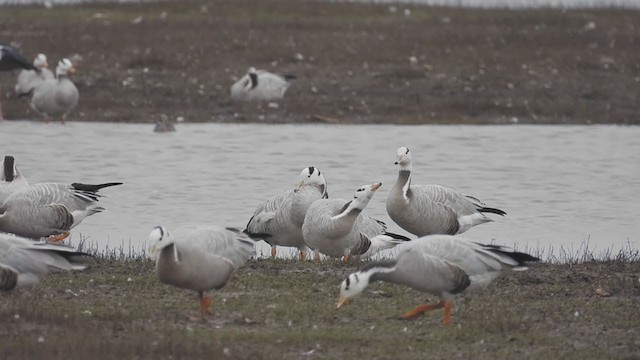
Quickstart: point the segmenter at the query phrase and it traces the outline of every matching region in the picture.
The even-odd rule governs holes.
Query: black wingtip
[[[96,192],[103,188],[120,185],[124,184],[121,182],[111,182],[113,183],[94,184],[96,185],[91,184],[73,183],[70,185],[75,189],[81,191]]]
[[[387,232],[385,232],[385,235],[391,236],[393,238],[397,240],[407,241],[411,241],[412,240],[408,237],[398,234]]]
[[[502,210],[496,208],[484,207],[479,207],[477,210],[482,213],[491,213],[496,214],[501,216],[505,216],[507,213]]]
[[[292,80],[297,79],[297,76],[289,74],[283,74],[285,75],[281,75],[287,80]]]

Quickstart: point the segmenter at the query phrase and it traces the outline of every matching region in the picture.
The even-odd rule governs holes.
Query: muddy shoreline
[[[177,1],[143,4],[91,4],[46,8],[41,6],[1,7],[0,28],[3,40],[19,46],[28,59],[40,52],[47,54],[53,67],[62,56],[77,60],[79,71],[74,78],[80,92],[80,103],[69,119],[74,121],[151,122],[165,115],[172,119],[182,117],[186,122],[347,123],[435,124],[500,124],[523,123],[546,124],[640,124],[638,107],[640,90],[640,10],[532,10],[520,11],[464,9],[402,5],[375,5],[285,0],[259,1]],[[251,66],[299,76],[277,108],[266,104],[234,104],[229,97],[229,86]],[[18,73],[2,73],[0,79],[6,119],[38,119],[25,102],[11,94]]]

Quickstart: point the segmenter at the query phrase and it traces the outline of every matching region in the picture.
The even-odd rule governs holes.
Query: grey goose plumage
[[[251,66],[245,75],[232,85],[230,91],[231,99],[235,101],[273,101],[282,99],[291,84],[290,81],[296,77],[292,75],[282,75],[273,73],[263,70],[258,70]]]
[[[13,193],[21,190],[29,186],[28,180],[19,172],[15,163],[15,157],[8,155],[4,157],[2,167],[0,170],[0,207],[9,195]]]
[[[417,236],[423,236],[435,234],[446,234],[453,235],[462,233],[474,226],[492,221],[485,213],[492,213],[504,216],[505,212],[499,209],[487,207],[475,197],[464,195],[450,188],[438,185],[415,185],[411,184],[412,166],[412,155],[408,148],[400,147],[397,151],[397,159],[396,164],[400,167],[397,180],[389,194],[386,205],[387,211],[392,220],[405,230]]]
[[[17,69],[24,69],[29,70],[40,71],[32,64],[15,48],[11,46],[0,44],[0,71],[11,71]],[[1,104],[1,98],[0,100],[0,120],[4,120],[3,116]]]
[[[402,316],[407,319],[414,318],[426,311],[441,308],[445,309],[443,324],[449,324],[452,301],[457,294],[485,287],[504,270],[526,270],[528,262],[540,261],[539,259],[528,254],[514,251],[509,248],[497,245],[486,245],[470,241],[464,238],[448,235],[432,235],[413,240],[396,247],[397,255],[396,259],[369,263],[360,270],[348,276],[340,285],[340,299],[337,306],[340,307],[359,294],[373,281],[382,281],[405,285],[419,291],[426,292],[439,297],[439,303],[420,306]]]
[[[51,118],[60,117],[61,122],[65,121],[69,113],[74,109],[78,102],[79,94],[75,84],[70,80],[68,75],[76,71],[70,60],[65,58],[59,62],[56,71],[56,78],[43,81],[40,84],[34,91],[31,100],[31,106],[34,110],[42,115],[45,123]]]
[[[200,303],[200,311],[203,316],[208,313],[211,300],[209,292],[220,289],[229,281],[235,271],[244,264],[250,257],[255,255],[255,244],[251,238],[238,229],[206,225],[201,226],[186,226],[179,228],[172,232],[161,226],[154,228],[149,236],[151,257],[156,261],[156,272],[160,282],[184,289],[193,290],[198,292]]]
[[[47,56],[43,54],[38,54],[34,60],[33,65],[39,70],[23,70],[19,73],[15,87],[15,91],[18,96],[22,97],[31,95],[38,86],[44,81],[54,79],[54,74],[48,68]]]
[[[300,258],[304,259],[306,255],[302,231],[302,227],[308,207],[317,199],[328,198],[327,183],[325,178],[318,168],[312,166],[302,169],[298,178],[297,186],[293,189],[276,195],[259,205],[255,210],[244,231],[253,237],[261,239],[271,245],[271,253],[272,257],[276,255],[276,246],[294,247],[300,250]]]

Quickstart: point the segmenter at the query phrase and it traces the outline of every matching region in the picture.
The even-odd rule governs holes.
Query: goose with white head
[[[255,255],[255,246],[254,241],[240,230],[233,228],[224,228],[216,226],[186,226],[178,229],[173,233],[159,225],[150,232],[149,239],[151,246],[149,251],[150,257],[156,261],[156,272],[160,282],[180,288],[197,291],[200,304],[200,312],[202,316],[210,314],[209,309],[212,303],[210,291],[221,289],[230,279],[235,271],[247,262],[249,258]]]
[[[26,188],[29,186],[28,180],[19,172],[15,163],[15,158],[9,155],[4,157],[0,175],[0,206],[4,203],[5,199],[11,194]]]
[[[9,195],[0,207],[0,231],[6,232],[33,239],[38,239],[48,236],[50,241],[61,241],[70,235],[70,230],[82,222],[86,217],[107,210],[97,203],[102,196],[97,192],[101,189],[123,184],[117,183],[91,184],[74,183],[70,184],[54,183],[40,183],[31,185]]]
[[[232,85],[230,91],[231,99],[235,101],[257,102],[274,101],[282,99],[291,84],[291,80],[297,78],[292,75],[282,75],[273,73],[263,70],[258,70],[251,66],[245,75]]]
[[[23,70],[19,73],[15,87],[15,92],[20,97],[30,96],[38,86],[44,81],[54,79],[54,75],[50,69],[49,71],[47,59],[45,54],[40,53],[35,57],[33,64],[38,70]]]
[[[379,182],[360,187],[356,190],[353,200],[348,201],[343,199],[323,199],[315,201],[308,209],[302,227],[304,241],[309,247],[321,253],[331,257],[343,257],[347,259],[351,256],[370,256],[385,248],[390,248],[410,239],[403,236],[387,232],[385,223],[368,216],[363,211],[381,185]]]
[[[485,287],[504,270],[526,270],[527,263],[540,260],[528,254],[514,251],[506,247],[495,245],[485,245],[450,235],[433,235],[420,238],[398,246],[396,259],[369,263],[360,270],[349,275],[340,285],[340,298],[337,305],[338,309],[349,302],[349,300],[361,294],[371,282],[380,281],[406,285],[416,290],[429,293],[438,297],[441,300],[434,304],[421,305],[403,315],[403,319],[413,319],[429,310],[444,308],[443,324],[448,325],[451,321],[451,313],[454,297],[458,294]]]
[[[75,72],[75,67],[69,59],[65,58],[59,62],[56,71],[57,78],[43,81],[34,91],[31,101],[31,106],[34,110],[42,115],[45,122],[48,122],[50,118],[60,117],[61,123],[65,122],[69,113],[74,109],[78,102],[79,94],[75,84],[70,80],[69,75]]]
[[[450,188],[438,185],[415,185],[411,184],[412,168],[412,156],[410,150],[406,147],[399,147],[397,151],[397,161],[394,163],[400,167],[397,181],[388,196],[386,205],[387,211],[392,220],[405,230],[417,236],[423,236],[435,234],[444,234],[453,235],[462,233],[474,226],[493,221],[484,213],[491,213],[504,216],[505,212],[499,209],[488,207],[475,197],[464,195]]]
[[[252,237],[261,239],[271,245],[271,256],[275,257],[277,253],[276,246],[295,247],[300,251],[300,260],[304,260],[306,256],[306,247],[302,233],[302,227],[307,210],[315,200],[328,198],[327,182],[324,176],[318,168],[311,166],[302,169],[299,175],[296,188],[276,195],[259,205],[254,212],[244,231]]]

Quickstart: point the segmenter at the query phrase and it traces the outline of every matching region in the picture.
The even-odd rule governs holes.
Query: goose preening
[[[0,71],[11,71],[17,69],[22,69],[38,71],[36,67],[27,60],[24,57],[18,50],[10,46],[6,45],[0,44]],[[3,120],[3,116],[1,104],[1,98],[0,100],[0,120]]]
[[[76,183],[71,184],[49,183],[38,183],[11,194],[0,207],[0,231],[6,232],[33,239],[52,236],[50,241],[60,241],[69,236],[69,230],[76,226],[86,217],[107,210],[98,205],[98,199],[103,196],[97,193],[100,189],[123,184],[118,182],[93,185]]]
[[[15,91],[18,96],[22,97],[31,95],[35,88],[40,85],[44,81],[54,79],[54,75],[48,68],[47,56],[43,54],[38,54],[34,60],[33,65],[39,70],[23,70],[19,73],[15,87]]]
[[[255,243],[251,238],[238,229],[213,226],[188,226],[177,229],[173,234],[163,227],[159,226],[152,230],[149,236],[151,257],[156,260],[156,272],[159,280],[163,283],[198,292],[200,303],[200,311],[202,316],[207,315],[212,301],[209,291],[221,289],[229,280],[234,272],[255,254]]]
[[[29,186],[27,179],[19,172],[15,164],[15,158],[12,156],[5,156],[3,162],[2,168],[0,170],[0,205],[2,205],[7,197],[11,194],[26,188]]]
[[[257,70],[251,66],[244,76],[231,86],[231,99],[235,101],[273,101],[282,99],[290,85],[290,80],[297,78],[292,75],[283,75],[271,73],[264,70]]]
[[[34,89],[33,95],[31,101],[31,105],[34,110],[42,115],[45,122],[48,122],[50,118],[60,117],[62,124],[66,119],[68,114],[74,109],[77,104],[79,96],[78,91],[74,83],[70,80],[68,75],[76,71],[70,60],[65,58],[59,62],[56,71],[56,78],[42,81],[38,87]]]
[[[403,315],[404,319],[412,319],[429,310],[444,308],[443,324],[449,324],[453,298],[457,294],[486,286],[504,270],[526,270],[526,262],[540,261],[539,259],[528,254],[514,251],[506,247],[495,245],[485,245],[450,235],[431,235],[407,242],[397,247],[397,257],[393,260],[371,262],[358,271],[349,275],[340,285],[340,297],[337,307],[344,305],[352,298],[358,295],[373,281],[382,281],[406,285],[416,290],[432,294],[440,298],[438,303],[419,306]]]
[[[245,232],[254,238],[259,238],[271,245],[271,256],[275,258],[277,246],[297,247],[300,251],[300,257],[301,261],[306,257],[305,246],[302,233],[302,227],[307,210],[312,203],[319,199],[328,198],[327,184],[324,176],[317,167],[310,166],[301,171],[296,188],[274,196],[257,207],[246,227]]]
[[[476,225],[492,221],[483,213],[492,213],[503,216],[507,214],[503,210],[487,207],[475,197],[464,195],[452,189],[438,185],[411,185],[412,156],[408,148],[400,147],[397,151],[397,159],[396,163],[400,168],[398,178],[388,197],[386,205],[387,211],[392,220],[405,230],[417,236],[423,236],[435,234],[446,234],[453,235],[462,233]]]
[[[302,228],[303,237],[306,244],[316,251],[332,257],[369,256],[380,250],[392,247],[410,239],[403,236],[386,232],[386,224],[363,213],[364,209],[372,198],[376,190],[380,187],[382,183],[375,183],[361,187],[356,190],[353,200],[349,201],[342,199],[320,199],[312,203],[307,210]]]
[[[53,270],[83,270],[86,266],[85,258],[90,255],[79,252],[73,248],[65,245],[40,242],[36,242],[13,235],[0,233],[0,291],[8,291],[31,285],[37,284],[44,275]]]

